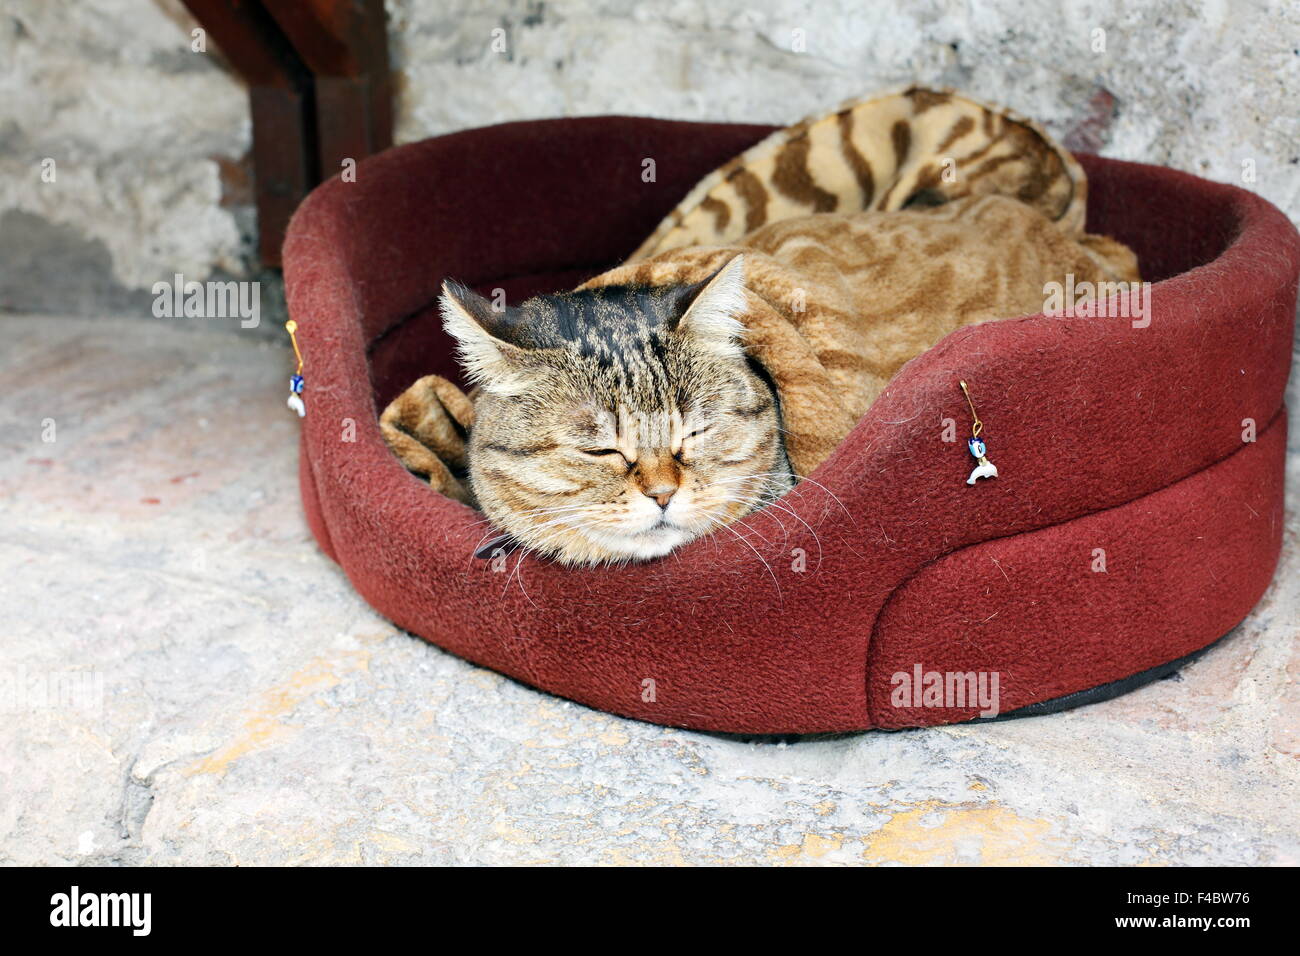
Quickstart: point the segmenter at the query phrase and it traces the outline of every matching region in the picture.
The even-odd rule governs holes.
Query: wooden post
[[[253,134],[253,173],[258,216],[259,255],[264,265],[278,267],[285,230],[295,208],[315,185],[338,172],[344,159],[360,160],[392,144],[392,102],[383,0],[183,0],[249,87]]]
[[[388,147],[392,141],[392,104],[385,18],[382,0],[262,0],[314,76],[318,155],[324,179],[338,172],[344,159],[358,160]]]

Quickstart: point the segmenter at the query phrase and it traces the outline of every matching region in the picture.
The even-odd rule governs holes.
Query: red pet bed
[[[757,546],[720,531],[654,563],[578,571],[530,557],[507,566],[471,557],[487,530],[479,513],[432,492],[388,451],[376,412],[421,374],[458,375],[434,305],[444,276],[520,297],[571,287],[626,257],[700,177],[771,132],[771,127],[606,117],[517,123],[467,131],[393,149],[361,165],[355,184],[333,180],[316,190],[293,219],[284,252],[287,293],[306,364],[300,475],[303,504],[314,535],[369,603],[395,623],[471,661],[592,707],[662,724],[744,733],[800,733],[931,725],[975,718],[982,704],[936,706],[897,675],[997,674],[1000,713],[1031,714],[1104,697],[1160,674],[1226,634],[1249,612],[1270,582],[1281,543],[1287,382],[1300,260],[1298,233],[1277,209],[1249,192],[1162,168],[1082,156],[1090,182],[1087,229],[1117,237],[1138,252],[1144,277],[1155,281],[1149,327],[1123,319],[1029,317],[962,328],[907,365],[829,460],[782,502],[797,514],[760,512],[739,526]],[[1001,477],[968,488],[965,443],[941,441],[942,420],[970,421],[957,379],[977,382],[976,402]],[[658,182],[641,181],[643,158],[656,158]]]

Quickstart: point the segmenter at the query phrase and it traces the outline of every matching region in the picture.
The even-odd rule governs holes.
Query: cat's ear
[[[678,331],[688,336],[698,345],[720,357],[737,359],[743,355],[742,340],[746,329],[738,317],[745,312],[746,304],[743,255],[737,255],[707,280],[694,297],[676,326]]]
[[[470,381],[498,394],[515,395],[525,392],[535,383],[540,366],[537,354],[508,341],[519,319],[518,312],[507,306],[494,308],[493,303],[462,284],[449,280],[444,282],[440,305],[445,330],[456,340],[458,356]]]

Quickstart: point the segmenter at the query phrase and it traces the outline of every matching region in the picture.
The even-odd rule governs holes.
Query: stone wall
[[[148,314],[151,284],[177,273],[203,280],[216,271],[245,276],[255,267],[252,257],[254,220],[247,186],[223,181],[223,167],[240,179],[240,161],[249,149],[250,133],[246,92],[213,55],[190,52],[190,20],[178,4],[159,5],[143,0],[8,0],[0,14],[0,308],[92,314],[108,311]],[[52,159],[53,182],[42,176]]]
[[[499,121],[560,115],[627,113],[682,118],[784,123],[863,92],[911,80],[950,85],[1037,117],[1074,147],[1171,166],[1250,187],[1300,219],[1300,3],[1157,0],[1142,4],[1000,0],[973,5],[946,0],[870,4],[849,0],[816,3],[744,0],[637,3],[627,0],[388,0],[399,142]],[[231,276],[275,281],[256,266],[249,172],[250,129],[245,92],[214,50],[191,51],[192,20],[176,0],[9,0],[0,14],[0,310],[89,314],[149,314],[150,285],[180,272],[188,279]],[[41,178],[52,159],[55,180]]]

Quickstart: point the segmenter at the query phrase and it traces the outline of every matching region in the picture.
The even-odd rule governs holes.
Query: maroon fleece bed
[[[932,706],[895,696],[897,673],[997,673],[1003,714],[1149,674],[1214,642],[1243,620],[1270,582],[1281,543],[1287,382],[1300,260],[1300,237],[1279,210],[1249,192],[1162,168],[1081,156],[1090,181],[1087,229],[1116,237],[1137,251],[1144,277],[1154,281],[1151,320],[1029,317],[962,328],[907,365],[830,459],[783,501],[808,525],[766,511],[744,519],[758,552],[731,534],[716,533],[656,562],[592,570],[572,570],[531,556],[507,566],[471,557],[486,532],[479,513],[430,491],[388,452],[377,425],[377,411],[421,374],[458,375],[434,305],[445,276],[519,297],[571,287],[625,258],[702,176],[765,136],[771,127],[605,117],[516,123],[457,133],[393,149],[361,165],[355,184],[332,180],[314,191],[293,219],[284,252],[287,293],[306,365],[299,483],[310,527],[364,598],[393,623],[480,665],[596,708],[663,724],[742,733],[802,733],[930,725],[972,719],[982,706]],[[965,442],[942,442],[942,420],[969,421],[957,379],[978,382],[978,407],[1001,478],[968,488]],[[641,181],[643,158],[656,158],[658,182]],[[356,442],[342,441],[351,419]]]

